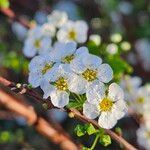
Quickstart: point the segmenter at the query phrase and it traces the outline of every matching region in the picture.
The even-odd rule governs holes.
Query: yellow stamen
[[[108,98],[104,98],[99,104],[100,110],[102,111],[106,111],[104,112],[109,111],[112,109],[113,104],[112,100],[111,100]]]
[[[68,34],[68,38],[72,40],[75,40],[77,35],[76,36],[76,32],[73,30],[71,30]]]
[[[70,63],[75,57],[73,54],[68,56],[67,55],[64,59],[63,57],[63,62],[66,63]]]
[[[147,132],[147,136],[150,140],[150,131]]]
[[[36,39],[34,42],[35,49],[36,47],[37,49],[41,47],[41,40],[40,39]]]
[[[83,77],[88,81],[92,81],[96,79],[97,75],[97,71],[95,70],[90,69],[86,69],[82,74]]]
[[[56,88],[59,90],[66,91],[68,89],[68,85],[66,79],[62,77],[60,77],[55,83]]]
[[[140,97],[136,100],[138,104],[143,104],[144,102],[144,98],[142,97]]]
[[[53,64],[45,64],[44,68],[42,69],[42,73],[43,75],[49,70],[52,68]]]

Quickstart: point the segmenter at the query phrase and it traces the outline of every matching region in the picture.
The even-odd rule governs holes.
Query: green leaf
[[[100,49],[93,41],[89,41],[87,44],[87,46],[89,50],[90,53],[98,56],[100,55]]]
[[[119,80],[122,75],[122,74],[127,73],[132,73],[132,71],[133,71],[131,66],[124,60],[119,56],[109,56],[107,59],[107,63],[110,64],[111,68],[112,67],[114,74],[115,79]]]
[[[117,127],[116,126],[115,131],[118,135],[122,135],[122,129],[119,127]]]
[[[78,124],[75,128],[74,131],[78,137],[80,137],[86,134],[86,130],[85,130],[84,126]]]
[[[8,8],[9,6],[9,1],[7,0],[0,0],[0,8]]]
[[[88,135],[91,135],[97,132],[99,130],[95,129],[95,128],[91,123],[90,124],[86,124],[85,127],[85,129]]]
[[[90,148],[86,147],[85,148],[83,145],[82,150],[90,150]]]
[[[104,129],[102,128],[99,129],[99,134],[102,135],[105,133]]]
[[[106,147],[111,144],[111,139],[109,135],[102,135],[101,137],[100,135],[100,139],[99,142],[105,147]]]

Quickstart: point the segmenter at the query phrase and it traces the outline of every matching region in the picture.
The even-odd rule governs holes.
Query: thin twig
[[[7,93],[2,89],[0,89],[0,105],[4,106],[5,107],[9,110],[14,112],[19,115],[23,117],[28,121],[26,122],[30,125],[33,125],[37,131],[46,137],[51,141],[56,144],[60,145],[61,148],[65,150],[78,150],[81,148],[75,144],[69,137],[65,135],[61,132],[58,131],[50,124],[44,119],[41,117],[37,116],[37,115],[33,107],[29,105],[28,106],[18,102],[18,99],[17,99],[11,95]]]
[[[106,130],[108,129],[104,130],[117,142],[120,144],[121,144],[128,150],[137,150],[134,146],[129,143],[122,137],[118,135],[114,132],[110,130]],[[100,128],[100,127],[96,121],[94,120],[89,119],[87,118],[78,111],[79,110],[73,109],[60,109],[69,113],[71,113],[69,112],[73,113],[74,117],[84,122],[91,123],[95,126],[95,127]],[[43,101],[40,95],[33,90],[30,90],[26,89],[27,96],[28,95],[33,96],[34,98],[33,93],[37,95],[36,97],[38,97],[38,101],[41,103],[43,103]],[[12,84],[15,84],[1,77],[0,78],[0,83],[4,85],[9,87],[11,85],[12,87]],[[52,103],[51,105],[49,100],[44,102],[48,105],[47,106],[50,106],[51,109],[52,107]],[[20,90],[22,90],[21,88]],[[49,107],[46,107],[48,108],[49,108]]]

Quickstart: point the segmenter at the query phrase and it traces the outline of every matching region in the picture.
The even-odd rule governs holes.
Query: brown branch
[[[0,8],[0,11],[11,20],[14,21],[16,21],[23,25],[23,26],[27,28],[31,28],[32,26],[31,25],[26,19],[20,18],[13,12],[14,11],[9,8]]]
[[[5,107],[9,110],[16,113],[17,114],[23,117],[28,121],[26,122],[30,125],[33,125],[39,133],[40,133],[46,137],[51,141],[56,144],[60,145],[61,148],[65,150],[78,150],[81,148],[75,144],[74,143],[69,137],[58,131],[50,124],[44,119],[41,117],[37,116],[37,115],[33,107],[29,105],[28,106],[18,102],[18,99],[17,99],[11,95],[7,93],[2,89],[0,89],[0,105],[4,106]]]
[[[137,150],[136,148],[129,143],[122,137],[118,135],[114,132],[110,130],[105,130],[114,140],[120,144],[121,144],[128,150]],[[78,110],[74,109],[62,109],[60,110],[67,111],[69,114],[70,112],[73,113],[74,117],[84,122],[91,123],[95,126],[95,127],[100,128],[100,127],[96,121],[94,120],[89,119],[82,115]],[[28,95],[32,97],[32,96],[35,97],[32,95],[36,95],[38,102],[43,103],[43,100],[42,99],[40,95],[33,90],[29,90],[27,88],[25,93]],[[11,87],[9,86],[15,85],[15,84],[1,77],[0,78],[0,83],[6,86],[8,86]],[[51,105],[50,101],[45,101],[44,104],[45,102],[47,104],[47,108],[51,108],[52,107],[52,103]],[[24,87],[19,89],[22,91],[24,88]]]

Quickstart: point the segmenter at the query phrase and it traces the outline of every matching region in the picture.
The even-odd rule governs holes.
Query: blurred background
[[[143,82],[142,84],[150,82],[150,4],[149,0],[10,0],[9,3],[11,10],[21,19],[34,24],[36,21],[39,25],[45,23],[48,15],[55,9],[59,10],[66,11],[71,20],[78,20],[83,19],[89,24],[89,34],[96,34],[100,35],[100,49],[99,49],[89,42],[87,44],[91,52],[95,54],[99,54],[103,55],[103,48],[111,55],[112,55],[116,49],[122,49],[123,52],[120,54],[122,59],[114,58],[116,60],[112,67],[116,68],[116,64],[121,63],[121,67],[117,65],[116,78],[119,78],[121,72],[126,72],[132,75],[141,77]],[[26,58],[22,53],[23,42],[27,32],[27,28],[26,28],[18,22],[11,19],[2,12],[0,12],[0,75],[8,79],[17,83],[28,83],[28,64],[30,59]],[[27,126],[26,122],[23,118],[8,114],[5,109],[0,107],[0,150],[48,150],[61,149],[49,141],[41,135],[36,132],[34,128]],[[48,119],[53,119],[60,123],[67,132],[71,135],[73,139],[82,143],[87,146],[91,144],[93,137],[87,137],[79,138],[72,132],[74,128],[79,122],[79,121],[69,118],[66,113],[59,112],[54,110],[43,111],[42,107],[33,102],[33,104],[39,114]],[[123,135],[125,139],[140,149],[142,149],[138,144],[136,140],[136,130],[139,126],[136,121],[129,117],[127,117],[119,121],[117,125],[123,129]],[[106,148],[100,145],[97,145],[97,149],[119,150],[121,146],[117,145],[118,144],[112,140],[112,144]],[[114,39],[121,39],[118,44]],[[4,1],[0,0],[0,4]],[[110,62],[113,61],[111,58]],[[128,64],[125,63],[127,60]]]

